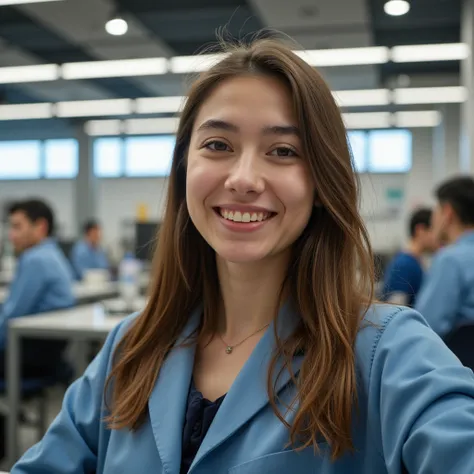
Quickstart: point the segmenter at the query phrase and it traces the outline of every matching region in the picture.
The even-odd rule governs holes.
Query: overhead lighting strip
[[[216,54],[185,56],[177,56],[169,59],[164,57],[131,59],[107,61],[94,61],[71,63],[8,67],[0,68],[0,84],[52,81],[60,79],[71,80],[116,77],[132,77],[162,75],[167,73],[180,74],[196,73],[204,71],[224,58],[226,54]],[[457,61],[466,59],[470,54],[470,48],[464,43],[448,43],[450,44],[396,46],[392,48],[382,47],[351,48],[318,50],[296,51],[296,53],[311,65],[317,67],[333,67],[371,65],[382,64],[392,61],[399,63],[411,62]]]
[[[131,99],[114,99],[79,101],[67,101],[54,103],[18,104],[0,105],[0,120],[14,120],[57,117],[66,118],[121,116],[169,113],[175,114],[181,112],[186,100],[185,96],[171,96],[169,97],[162,97]],[[465,102],[468,96],[466,88],[458,86],[452,87],[402,88],[391,91],[387,89],[341,91],[333,92],[335,98],[340,107],[345,108],[355,107],[382,106],[393,104],[404,105],[459,103]]]

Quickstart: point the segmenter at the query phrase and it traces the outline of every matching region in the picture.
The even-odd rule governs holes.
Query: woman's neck
[[[241,264],[224,261],[217,257],[217,266],[222,298],[222,322],[220,330],[228,339],[233,340],[245,337],[270,323],[273,319],[280,306],[281,289],[286,273],[290,258],[286,255],[280,255],[265,261]]]

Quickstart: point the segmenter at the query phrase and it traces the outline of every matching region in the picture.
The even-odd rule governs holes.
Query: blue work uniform
[[[434,259],[431,267],[425,278],[425,280],[415,305],[416,309],[423,314],[434,331],[443,337],[460,326],[474,324],[474,230],[465,233],[454,243],[440,250]]]
[[[76,243],[73,248],[70,256],[77,280],[82,280],[86,271],[93,269],[103,269],[107,270],[109,267],[108,259],[104,251],[100,248],[95,248],[85,241],[83,240]]]
[[[383,299],[388,300],[390,296],[397,293],[401,293],[407,296],[407,300],[406,304],[413,307],[417,295],[422,284],[423,276],[423,268],[419,260],[411,254],[406,252],[398,252],[387,267],[385,274],[383,291],[382,295]]]
[[[320,438],[318,453],[311,446],[298,452],[289,447],[289,430],[276,416],[270,404],[266,387],[268,368],[276,347],[273,323],[265,332],[220,405],[188,472],[192,474],[226,473],[233,474],[313,474],[400,474],[404,472],[420,474],[473,474],[474,467],[474,376],[471,370],[464,368],[429,326],[420,314],[410,309],[388,305],[375,305],[365,316],[366,324],[360,329],[355,346],[355,361],[358,378],[358,401],[353,413],[353,450],[333,462],[329,444]],[[199,309],[191,317],[177,344],[167,357],[152,390],[143,424],[136,430],[110,430],[104,420],[108,412],[104,400],[104,385],[114,362],[114,350],[133,320],[129,318],[112,331],[100,353],[79,380],[68,389],[60,413],[40,443],[29,450],[13,468],[10,474],[82,474],[92,472],[99,474],[180,474],[183,432],[195,357],[195,345],[181,344],[200,324],[201,313]],[[292,402],[297,391],[287,370],[282,372],[275,382],[277,405],[290,425],[295,415]],[[285,339],[300,321],[297,312],[288,303],[280,310],[276,331]],[[297,378],[305,354],[296,354],[293,359],[292,371]]]
[[[15,318],[71,307],[75,302],[72,285],[73,281],[72,271],[68,262],[59,247],[53,239],[49,238],[23,252],[18,260],[15,274],[9,289],[9,293],[0,311],[0,353],[4,350],[7,339],[8,321]],[[28,359],[27,348],[23,358]]]

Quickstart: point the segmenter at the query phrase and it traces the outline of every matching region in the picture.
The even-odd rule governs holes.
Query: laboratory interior
[[[116,473],[111,467],[30,468],[49,448],[45,444],[16,469],[14,464],[45,435],[60,411],[69,386],[89,369],[107,338],[126,317],[145,308],[157,282],[152,271],[167,202],[169,182],[179,121],[191,82],[227,56],[216,49],[222,39],[250,42],[257,38],[283,38],[299,56],[324,78],[341,112],[359,192],[358,209],[369,236],[375,271],[375,300],[417,310],[465,367],[474,367],[474,239],[471,235],[474,225],[474,0],[0,0],[0,471],[16,473]],[[437,255],[452,250],[452,266],[435,276]],[[233,213],[237,226],[262,219],[260,215]],[[205,473],[205,455],[190,471]],[[66,402],[73,421],[76,401]],[[238,343],[226,347],[227,355],[237,351]],[[252,469],[237,472],[291,472]],[[440,285],[438,280],[449,274],[448,281]],[[179,472],[164,468],[153,472]],[[320,470],[324,473],[357,472]],[[458,269],[455,257],[462,253]]]

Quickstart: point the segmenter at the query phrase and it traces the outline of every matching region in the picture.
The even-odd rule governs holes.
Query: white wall
[[[59,232],[66,237],[74,236],[76,231],[74,200],[74,181],[70,180],[44,180],[0,181],[0,208],[5,203],[16,199],[33,198],[40,198],[48,202],[55,212]]]
[[[98,217],[103,225],[104,235],[105,239],[109,242],[113,242],[120,239],[124,221],[129,220],[134,220],[137,214],[137,209],[140,204],[145,204],[149,212],[148,216],[150,220],[158,220],[162,215],[164,208],[166,193],[167,180],[162,178],[122,178],[120,179],[104,179],[99,181],[98,196]]]
[[[394,251],[402,245],[406,238],[407,227],[406,223],[409,213],[414,209],[421,206],[433,204],[432,192],[433,188],[432,158],[433,154],[433,130],[426,128],[413,129],[413,165],[411,171],[405,174],[365,174],[361,176],[361,211],[369,231],[374,248],[378,251]],[[388,194],[391,190],[401,190],[403,194],[401,201],[390,199]]]

